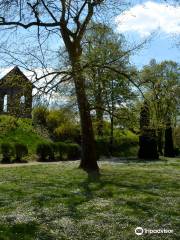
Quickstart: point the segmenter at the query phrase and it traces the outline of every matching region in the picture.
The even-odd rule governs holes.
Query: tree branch
[[[13,27],[19,26],[24,28],[25,29],[35,26],[44,27],[57,27],[57,26],[59,27],[60,22],[54,22],[50,23],[42,22],[36,22],[36,21],[28,23],[29,24],[25,24],[20,22],[6,22],[5,20],[2,22],[0,22],[0,26],[15,26]]]
[[[47,5],[48,4],[45,4],[44,0],[41,0],[42,3],[44,7],[52,18],[56,23],[58,22],[54,15],[52,13],[49,9]]]

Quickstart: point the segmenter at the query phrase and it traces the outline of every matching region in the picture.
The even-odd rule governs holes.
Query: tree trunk
[[[85,89],[85,79],[83,75],[83,69],[81,65],[81,61],[82,51],[80,40],[81,42],[81,38],[77,38],[77,37],[72,40],[71,39],[69,35],[69,31],[67,27],[67,22],[63,21],[61,21],[61,34],[63,38],[68,53],[72,68],[72,76],[74,81],[77,100],[79,110],[81,126],[81,138],[82,154],[81,158],[80,167],[81,168],[88,172],[99,172],[99,168],[97,162],[96,149],[95,145],[93,129],[91,116],[90,113],[90,109]]]
[[[80,168],[84,169],[86,171],[91,171],[99,172],[99,168],[97,164],[96,150],[95,145],[93,129],[92,124],[92,120],[90,114],[90,110],[88,101],[86,96],[85,85],[85,80],[82,73],[82,68],[80,62],[80,58],[81,57],[77,56],[72,58],[71,57],[73,81],[74,80],[77,99],[80,116],[81,124],[82,144],[82,157],[80,165]]]

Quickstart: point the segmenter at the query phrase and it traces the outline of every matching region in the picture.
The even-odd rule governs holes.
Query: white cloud
[[[116,17],[115,21],[117,25],[117,30],[120,32],[134,32],[138,33],[142,37],[150,35],[153,31],[159,30],[164,33],[167,34],[180,34],[180,6],[174,6],[161,3],[151,2],[153,1],[148,1],[143,4],[139,4],[124,12],[118,16]]]

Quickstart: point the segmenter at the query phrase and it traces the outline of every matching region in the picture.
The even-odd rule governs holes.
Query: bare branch
[[[53,28],[59,26],[59,23],[54,22],[50,23],[42,22],[36,22],[36,21],[28,23],[29,24],[25,24],[20,22],[9,22],[3,21],[5,22],[0,22],[0,26],[15,26],[13,27],[17,26],[24,27],[22,28],[27,29],[33,26],[47,27],[51,27]]]

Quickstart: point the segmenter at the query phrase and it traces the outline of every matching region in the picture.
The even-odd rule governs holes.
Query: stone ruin
[[[32,106],[32,93],[33,85],[28,78],[24,75],[20,69],[16,66],[7,74],[1,79],[0,80],[0,114],[9,115],[25,118],[31,118]]]

